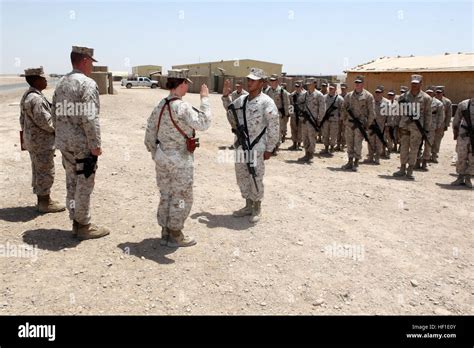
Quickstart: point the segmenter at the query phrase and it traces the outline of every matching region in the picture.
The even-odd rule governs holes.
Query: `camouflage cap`
[[[382,85],[380,85],[376,87],[375,92],[383,92],[384,90],[384,86]]]
[[[190,83],[194,83],[188,77],[189,69],[170,69],[172,70],[168,70],[168,78],[172,78],[183,79],[189,82]]]
[[[77,53],[85,55],[91,58],[94,62],[99,62],[93,58],[94,53],[94,49],[92,48],[77,46],[72,46],[72,51],[73,53]]]
[[[317,82],[315,78],[311,77],[306,80],[306,84],[315,84]]]
[[[269,80],[272,81],[278,80],[278,75],[277,74],[273,74],[271,75]]]
[[[341,83],[340,87],[342,88],[340,89],[347,88],[347,84],[345,83]]]
[[[426,90],[427,94],[429,92],[430,93],[434,93],[434,87],[432,86],[428,86]]]
[[[322,87],[327,87],[328,85],[329,84],[325,81],[324,80],[321,84]]]
[[[392,89],[388,91],[387,95],[390,96],[395,96],[395,91]]]
[[[435,91],[438,93],[444,93],[445,86],[437,86]]]
[[[329,88],[337,88],[337,84],[335,83],[330,83],[329,86]]]
[[[251,67],[250,72],[247,76],[247,78],[254,80],[261,80],[266,78],[266,74],[265,73],[262,69],[258,68],[252,68]]]
[[[235,85],[238,86],[242,86],[242,81],[239,80],[238,82],[237,80]]]
[[[415,75],[411,75],[411,83],[421,83],[422,81],[422,77],[421,75],[413,74]]]
[[[408,87],[406,86],[401,86],[400,88],[400,92],[403,93],[407,91],[408,91]]]
[[[40,68],[29,68],[24,70],[25,74],[21,76],[27,77],[28,76],[38,76],[45,77],[44,71],[42,66],[38,67]]]
[[[358,75],[354,81],[356,83],[363,83],[364,81],[364,76],[360,75]]]

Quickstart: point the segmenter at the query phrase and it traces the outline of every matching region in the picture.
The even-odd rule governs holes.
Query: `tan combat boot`
[[[401,165],[400,170],[396,172],[393,173],[393,176],[396,177],[402,177],[406,175],[406,164],[402,164],[404,165]]]
[[[451,183],[452,186],[458,186],[464,184],[464,182],[465,176],[461,174],[459,174],[457,178],[454,182]]]
[[[169,238],[169,232],[167,227],[162,227],[161,236],[160,245],[163,246],[167,245]]]
[[[40,213],[53,213],[65,211],[66,207],[58,202],[51,200],[49,193],[48,195],[39,195],[37,196],[38,200],[37,208]]]
[[[413,175],[413,173],[414,167],[410,165],[409,165],[406,173],[406,177],[411,180],[413,180],[416,178]]]
[[[83,224],[78,223],[77,233],[77,237],[79,240],[83,240],[100,238],[106,236],[110,234],[110,230],[104,227],[98,226],[94,224],[90,223],[86,225],[81,225]]]
[[[253,204],[252,211],[251,215],[249,219],[249,222],[254,223],[258,222],[260,220],[261,214],[261,201],[254,201]]]
[[[251,215],[252,211],[252,202],[250,199],[246,199],[246,203],[245,207],[239,210],[233,212],[233,216],[237,217],[241,217]]]
[[[342,169],[348,170],[353,168],[353,158],[349,158],[347,163],[346,164],[342,166]]]
[[[465,181],[464,181],[466,186],[471,189],[473,188],[471,180],[471,176],[469,175],[465,175]]]
[[[168,229],[169,233],[168,242],[167,241],[167,246],[173,248],[183,247],[187,247],[192,246],[196,244],[196,241],[191,237],[185,236],[182,232],[181,230],[174,230]]]

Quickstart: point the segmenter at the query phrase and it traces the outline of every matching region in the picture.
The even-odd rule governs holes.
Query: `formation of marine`
[[[235,138],[232,147],[235,151],[235,172],[238,186],[246,205],[232,213],[237,218],[248,218],[249,223],[256,223],[261,219],[264,194],[265,161],[278,154],[286,140],[289,121],[292,142],[287,151],[305,151],[299,162],[312,164],[316,156],[332,156],[337,151],[347,151],[347,162],[342,166],[343,170],[358,171],[360,163],[380,164],[381,159],[389,159],[392,153],[400,153],[400,168],[392,176],[414,180],[414,170],[428,171],[428,163],[437,164],[442,140],[451,122],[453,108],[443,86],[428,86],[424,92],[422,75],[411,75],[410,87],[401,86],[399,95],[393,90],[385,91],[384,86],[377,86],[373,94],[364,88],[364,76],[357,76],[352,91],[347,92],[348,86],[333,83],[318,85],[315,78],[295,82],[295,90],[290,93],[275,74],[268,77],[262,69],[252,67],[247,77],[248,92],[238,82],[235,92],[227,79],[223,87],[222,103]],[[30,87],[21,98],[20,117],[22,149],[29,151],[32,168],[32,189],[38,200],[37,209],[42,213],[57,213],[67,209],[72,226],[72,235],[81,240],[104,237],[110,233],[109,228],[92,223],[90,200],[94,189],[98,158],[102,154],[99,93],[97,85],[90,77],[95,60],[93,48],[73,46],[70,56],[72,71],[58,81],[51,104],[42,93],[47,84],[43,68],[26,69],[24,76]],[[211,126],[212,118],[207,85],[200,86],[201,106],[197,108],[182,100],[192,82],[188,77],[188,70],[169,70],[166,87],[171,93],[159,102],[148,118],[144,143],[155,163],[156,181],[160,194],[157,218],[161,231],[160,245],[171,247],[183,247],[197,244],[193,237],[184,234],[183,229],[193,203],[194,152],[200,145],[195,131],[205,131]],[[462,185],[472,189],[471,179],[474,174],[474,97],[459,103],[452,122],[457,155],[456,170],[458,177],[451,185]],[[54,159],[56,148],[60,151],[66,176],[66,204],[62,205],[50,197],[55,174]],[[364,140],[368,150],[367,158],[361,163]],[[319,142],[323,148],[315,152]]]

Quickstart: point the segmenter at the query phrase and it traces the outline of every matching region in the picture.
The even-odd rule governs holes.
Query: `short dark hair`
[[[75,52],[71,52],[70,56],[71,62],[72,64],[76,64],[78,63],[83,59],[87,57],[88,56],[80,53]]]
[[[27,83],[33,88],[36,83],[41,77],[36,75],[32,76],[26,76],[25,78]]]
[[[166,89],[167,89],[171,90],[176,88],[184,82],[187,80],[180,78],[168,78],[166,84]]]

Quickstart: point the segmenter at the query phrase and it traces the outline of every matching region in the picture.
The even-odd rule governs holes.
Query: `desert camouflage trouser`
[[[467,136],[463,137],[459,135],[457,139],[456,147],[457,157],[456,168],[456,172],[461,175],[470,175],[474,176],[474,155],[472,152],[472,148],[470,144],[470,138]]]
[[[54,181],[55,170],[54,163],[54,150],[50,150],[42,152],[29,152],[30,157],[31,161],[32,173],[32,183],[33,193],[37,195],[49,195],[52,186]]]
[[[422,140],[422,136],[414,122],[410,122],[406,128],[399,129],[401,138],[400,143],[400,161],[402,166],[408,163],[411,166],[415,166],[417,159],[419,150]]]
[[[253,179],[248,170],[247,165],[244,161],[240,161],[236,160],[235,164],[235,168],[237,183],[241,192],[242,197],[245,199],[250,199],[254,201],[261,201],[264,196],[264,190],[263,179],[265,171],[265,166],[262,151],[252,151],[252,155],[250,155],[251,163],[252,161],[256,172],[256,181],[258,188],[258,193]],[[236,156],[236,159],[241,158],[241,159],[245,156]],[[236,152],[241,152],[240,147]]]
[[[90,155],[89,151],[85,152],[75,153],[61,150],[62,156],[62,161],[66,174],[66,185],[67,191],[66,202],[66,206],[69,212],[69,216],[71,220],[74,220],[83,225],[89,224],[91,219],[90,208],[90,197],[93,191],[95,183],[95,173],[86,178],[84,174],[77,174],[77,171],[83,170],[83,163],[76,163],[76,160],[85,158]]]
[[[324,123],[322,130],[322,135],[324,146],[326,147],[330,146],[333,147],[335,146],[337,141],[338,133],[339,128],[338,121],[329,121],[329,120]]]
[[[302,133],[303,123],[303,119],[301,118],[298,119],[298,126],[296,123],[297,116],[292,116],[290,120],[291,134],[292,141],[295,143],[301,143],[302,141]]]
[[[345,129],[345,139],[347,147],[347,153],[349,158],[361,159],[362,147],[362,143],[364,138],[359,129],[352,129],[352,123],[348,122]]]
[[[316,139],[317,133],[314,128],[309,122],[310,121],[307,121],[303,123],[302,130],[302,139],[304,148],[306,152],[310,154],[314,154],[316,145]]]
[[[157,162],[155,166],[156,172],[156,179],[160,194],[160,201],[158,206],[157,215],[158,224],[163,227],[167,227],[173,230],[182,230],[184,227],[184,223],[188,216],[191,210],[193,202],[193,182],[194,168],[191,163],[180,165],[176,162],[175,165],[163,162]]]

